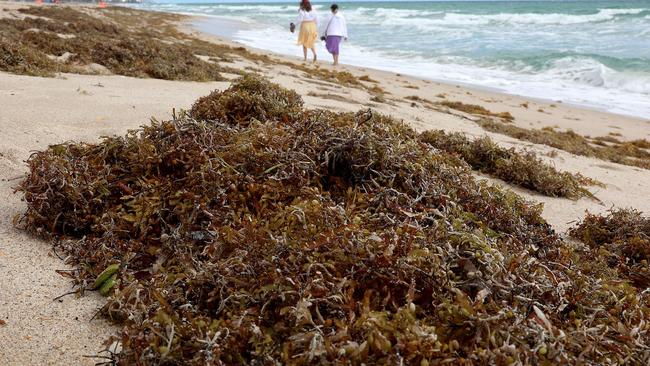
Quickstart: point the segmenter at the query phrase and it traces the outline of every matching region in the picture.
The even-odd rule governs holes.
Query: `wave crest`
[[[650,11],[650,9],[641,8],[635,9],[601,9],[592,14],[539,13],[510,13],[480,14],[434,11],[423,11],[404,9],[380,8],[376,9],[360,7],[345,14],[352,19],[361,24],[404,25],[408,25],[414,22],[420,26],[458,26],[507,24],[522,25],[565,25],[612,21],[622,16],[643,15]],[[650,15],[645,15],[646,19],[650,18]]]
[[[595,87],[620,90],[630,92],[650,95],[650,73],[644,72],[623,72],[615,70],[594,59],[570,56],[551,61],[548,68],[543,74],[552,80],[556,79],[567,80],[580,84],[584,84]]]

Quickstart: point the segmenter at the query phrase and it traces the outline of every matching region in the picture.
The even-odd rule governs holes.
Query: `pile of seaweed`
[[[530,151],[519,153],[513,148],[507,149],[499,146],[486,136],[471,141],[463,133],[446,133],[442,130],[432,130],[423,132],[420,137],[422,141],[444,151],[458,155],[473,168],[482,172],[492,175],[512,184],[536,191],[548,196],[557,197],[565,197],[574,199],[593,196],[584,186],[596,184],[596,181],[578,174],[573,174],[566,172],[560,172],[550,165],[541,160],[534,152]]]
[[[636,286],[642,288],[650,288],[650,268],[648,264],[650,257],[650,218],[644,217],[641,212],[630,209],[610,210],[606,216],[589,214],[575,227],[571,229],[570,235],[578,239],[598,251],[605,264],[610,267],[616,268],[622,277],[627,278]]]
[[[29,231],[52,239],[78,269],[76,276],[78,288],[88,290],[101,282],[101,292],[110,295],[102,313],[123,326],[114,360],[122,364],[497,364],[640,364],[650,361],[648,294],[630,285],[608,266],[590,273],[592,252],[562,242],[540,215],[541,209],[511,192],[474,179],[467,166],[421,142],[415,132],[402,123],[368,110],[350,114],[304,109],[295,94],[257,77],[246,76],[224,91],[199,100],[190,113],[94,144],[65,143],[34,154],[29,160],[30,173],[20,186],[28,207],[22,222]]]
[[[207,42],[203,42],[176,32],[155,14],[148,15],[141,11],[138,28],[117,22],[131,12],[117,8],[98,10],[97,17],[76,9],[63,7],[31,7],[19,9],[24,19],[0,18],[0,70],[21,74],[41,76],[51,76],[57,72],[93,73],[87,66],[94,63],[104,66],[114,74],[139,77],[147,77],[171,80],[211,81],[224,79],[220,72],[234,72],[231,68],[223,67],[213,60],[222,58],[231,50],[217,46],[206,46]],[[213,61],[207,61],[197,57],[198,52],[207,57],[211,57]]]

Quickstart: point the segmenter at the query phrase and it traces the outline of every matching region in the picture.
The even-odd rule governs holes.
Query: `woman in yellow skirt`
[[[296,22],[300,27],[297,44],[303,46],[304,61],[307,61],[307,50],[311,48],[314,63],[317,59],[315,44],[318,39],[318,16],[308,0],[302,0]],[[295,27],[294,23],[291,23],[290,28],[292,33],[294,31]]]

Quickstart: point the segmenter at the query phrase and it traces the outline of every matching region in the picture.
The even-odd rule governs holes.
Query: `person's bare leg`
[[[306,62],[307,60],[307,47],[303,46],[304,61]]]
[[[312,48],[311,49],[311,50],[313,54],[313,62],[316,62],[317,60],[316,48],[314,47]]]
[[[333,57],[334,61],[333,65],[336,66],[338,65],[339,55],[337,54],[333,54]]]

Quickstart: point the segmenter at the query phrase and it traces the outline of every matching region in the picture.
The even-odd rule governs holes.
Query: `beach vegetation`
[[[119,350],[108,355],[110,362],[121,364],[438,364],[647,364],[650,326],[649,292],[626,284],[626,277],[602,263],[600,254],[561,239],[541,216],[542,205],[526,201],[509,190],[475,179],[470,169],[457,158],[422,142],[419,135],[404,123],[368,109],[353,113],[298,109],[301,104],[292,92],[259,79],[241,78],[228,89],[194,105],[208,105],[206,118],[196,108],[166,121],[155,121],[121,137],[107,137],[96,143],[66,142],[34,153],[28,160],[29,172],[19,186],[27,211],[17,222],[29,232],[50,240],[77,270],[73,275],[79,293],[92,290],[98,282],[108,298],[100,313],[123,327],[115,339]],[[236,99],[245,103],[235,115],[228,109]]]
[[[358,78],[361,81],[376,83],[378,83],[378,81],[373,79],[368,75],[363,75]]]
[[[0,36],[4,43],[15,43],[22,56],[13,58],[13,66],[6,62],[0,64],[3,71],[36,75],[50,76],[58,72],[86,73],[84,66],[91,64],[100,64],[115,74],[138,77],[147,77],[170,80],[214,81],[224,79],[220,73],[226,70],[216,63],[203,61],[196,56],[197,49],[181,42],[171,42],[165,39],[163,34],[152,29],[122,27],[109,21],[70,7],[29,7],[17,10],[26,16],[22,19],[0,19]],[[111,14],[117,10],[110,9],[103,12]],[[216,57],[220,52],[205,53]]]
[[[633,140],[629,142],[632,145],[638,147],[636,148],[645,149],[650,149],[650,141],[649,141],[645,139],[636,139],[638,140]]]
[[[407,96],[403,98],[407,100],[414,101],[424,103],[431,103],[431,102],[425,99],[415,95],[409,95],[411,96]]]
[[[255,75],[246,75],[225,91],[215,91],[208,95],[200,98],[192,105],[189,114],[193,119],[201,120],[218,121],[233,124],[245,124],[251,121],[280,120],[287,120],[294,119],[302,112],[303,100],[295,91],[286,89]]]
[[[574,199],[593,196],[586,188],[586,186],[596,184],[597,182],[578,173],[561,172],[551,165],[541,160],[533,151],[518,152],[513,148],[508,149],[501,147],[487,136],[471,140],[461,133],[447,133],[442,130],[424,131],[419,137],[422,141],[438,149],[458,156],[474,169],[501,179],[510,184],[532,190],[551,197],[563,197]]]
[[[56,66],[55,62],[42,53],[30,47],[26,47],[21,44],[13,42],[10,40],[0,36],[0,70],[17,74],[21,74],[33,76],[53,76],[52,71]]]
[[[597,139],[589,139],[571,130],[563,131],[558,131],[553,127],[547,126],[541,129],[528,129],[508,124],[501,123],[491,119],[485,118],[475,121],[481,126],[488,131],[507,135],[514,138],[548,146],[563,150],[576,155],[591,157],[612,162],[646,169],[650,169],[650,152],[638,146],[645,146],[644,140],[638,140],[631,142],[623,142],[616,144],[608,145],[601,141],[601,146],[596,145]]]
[[[634,285],[645,291],[650,285],[650,268],[647,263],[650,259],[650,218],[644,216],[641,212],[631,209],[617,209],[608,211],[605,215],[596,215],[588,213],[584,219],[570,230],[570,235],[603,254],[609,267],[616,269],[622,277],[626,278]]]
[[[381,94],[374,94],[370,99],[370,101],[378,103],[386,103],[388,102],[386,98]]]
[[[468,104],[457,101],[443,101],[438,103],[449,108],[463,112],[474,115],[485,116],[497,117],[507,121],[511,121],[515,118],[508,112],[501,112],[495,113],[490,111],[483,107],[478,105]]]
[[[313,92],[314,91],[306,93],[308,96],[315,97],[322,99],[332,100],[345,103],[351,103],[360,104],[359,102],[354,100],[347,96],[331,93],[321,93]]]
[[[621,144],[622,142],[618,139],[612,136],[608,135],[609,136],[598,136],[594,138],[593,139],[593,140],[603,142],[607,142],[615,144]]]
[[[187,18],[183,15],[141,11],[136,9],[113,7],[102,9],[79,9],[64,6],[60,7],[28,7],[19,9],[22,19],[0,19],[0,46],[4,52],[0,64],[0,70],[28,75],[51,76],[59,72],[80,73],[94,73],[87,65],[98,64],[115,74],[138,77],[147,77],[170,80],[213,81],[227,80],[222,73],[242,75],[245,71],[223,64],[230,64],[238,58],[269,66],[285,66],[303,72],[305,77],[365,90],[373,95],[384,94],[384,90],[376,85],[365,85],[361,82],[378,83],[367,75],[358,77],[347,71],[337,71],[310,65],[304,65],[251,52],[243,47],[217,43],[204,40],[178,29],[178,24]]]

